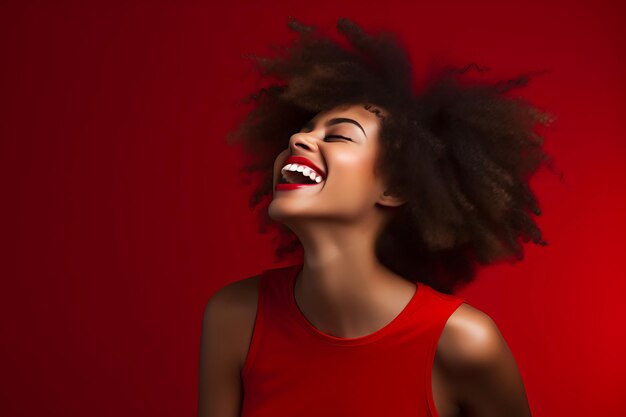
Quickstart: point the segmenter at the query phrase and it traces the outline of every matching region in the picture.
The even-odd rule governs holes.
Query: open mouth
[[[276,186],[276,190],[291,190],[303,187],[313,186],[321,184],[325,179],[324,177],[310,167],[309,166],[292,163],[284,166],[281,170],[281,175]]]
[[[279,180],[279,184],[306,184],[313,185],[321,183],[324,179],[324,177],[306,165],[292,164],[286,164],[281,170],[281,177]]]

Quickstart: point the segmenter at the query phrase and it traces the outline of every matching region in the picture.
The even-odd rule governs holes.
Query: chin
[[[270,218],[271,219],[280,223],[287,225],[296,221],[307,220],[311,220],[316,217],[310,210],[312,208],[303,202],[300,205],[298,201],[290,201],[287,199],[283,200],[277,199],[271,201],[267,209],[267,213]]]
[[[287,204],[274,200],[269,204],[268,209],[268,216],[273,220],[282,223],[286,223],[290,220],[302,218],[304,217],[303,211],[299,208],[292,204]]]
[[[280,221],[286,218],[291,217],[289,213],[285,209],[284,207],[280,207],[281,204],[276,201],[277,200],[272,200],[269,205],[267,211],[268,209],[268,216],[272,219],[276,221]]]

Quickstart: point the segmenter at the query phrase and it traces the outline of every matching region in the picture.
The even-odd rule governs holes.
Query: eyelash
[[[330,135],[328,136],[327,136],[323,139],[332,138],[337,138],[344,139],[349,141],[353,141],[349,138],[337,135]]]

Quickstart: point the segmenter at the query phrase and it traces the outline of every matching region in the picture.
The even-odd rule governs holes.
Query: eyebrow
[[[351,123],[359,127],[363,132],[363,133],[367,139],[367,133],[366,135],[365,131],[361,125],[356,121],[352,119],[348,118],[334,118],[329,120],[325,123],[325,127],[330,127],[330,126],[342,123]],[[310,120],[303,128],[307,129],[312,130],[314,126],[313,120]]]

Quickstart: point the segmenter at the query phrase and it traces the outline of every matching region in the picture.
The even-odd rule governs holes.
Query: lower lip
[[[278,191],[285,191],[297,189],[301,188],[312,187],[320,185],[323,181],[322,182],[315,184],[278,184],[275,186],[275,190]]]

